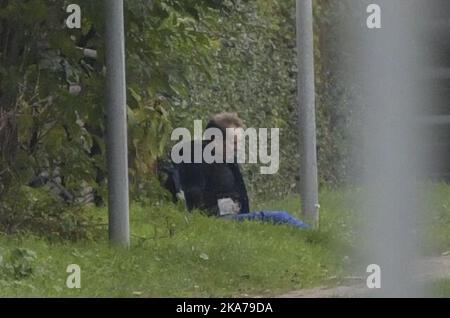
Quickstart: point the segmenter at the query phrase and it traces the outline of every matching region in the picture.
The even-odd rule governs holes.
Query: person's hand
[[[236,215],[237,214],[240,212],[241,208],[239,202],[233,202],[233,211]]]

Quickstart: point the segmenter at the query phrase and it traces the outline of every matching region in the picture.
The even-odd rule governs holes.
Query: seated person
[[[192,163],[184,163],[174,164],[174,168],[166,186],[170,189],[175,198],[184,198],[188,210],[199,209],[206,211],[210,215],[239,221],[252,220],[282,224],[288,224],[298,228],[306,229],[311,227],[286,212],[250,212],[246,187],[237,161],[232,159],[233,163],[227,163],[226,158],[234,155],[242,135],[236,134],[227,140],[232,140],[231,144],[227,143],[226,128],[244,128],[244,122],[234,113],[222,113],[213,117],[209,122],[206,128],[218,128],[222,133],[223,139],[215,149],[222,152],[218,156],[223,156],[223,163],[207,163],[203,159],[201,163],[193,163],[195,144],[203,151],[204,147],[211,143],[218,142],[217,140],[205,141],[191,141],[191,149]]]

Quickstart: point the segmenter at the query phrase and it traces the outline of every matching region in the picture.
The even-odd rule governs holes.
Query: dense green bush
[[[293,191],[297,191],[299,168],[297,104],[296,99],[297,89],[295,1],[278,1],[260,0],[258,1],[237,1],[231,12],[220,17],[218,30],[207,30],[212,36],[216,35],[221,44],[220,49],[214,57],[209,78],[199,71],[191,82],[192,86],[190,100],[183,105],[178,113],[178,120],[188,127],[192,127],[192,119],[204,119],[213,114],[224,110],[237,112],[245,119],[248,127],[276,127],[281,129],[280,160],[280,171],[275,175],[264,176],[260,174],[256,166],[247,165],[245,173],[252,198],[272,196],[282,197]],[[335,25],[339,20],[335,2],[323,1],[314,1],[315,33],[317,138],[319,175],[321,184],[336,186],[346,181],[348,176],[350,152],[349,146],[350,116],[349,92],[337,78],[342,70],[338,34]]]
[[[76,240],[92,238],[96,236],[96,232],[93,226],[93,220],[83,208],[72,206],[65,204],[45,189],[35,189],[24,186],[17,186],[11,188],[2,198],[0,202],[0,232],[10,234],[30,233],[51,239]]]

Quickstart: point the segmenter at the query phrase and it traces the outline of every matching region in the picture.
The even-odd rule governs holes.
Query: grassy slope
[[[433,295],[436,297],[440,297],[445,298],[443,297],[450,298],[450,280],[445,280],[436,283],[431,287]]]
[[[349,203],[355,194],[349,191],[324,191],[321,196],[321,230],[317,232],[300,231],[289,227],[255,223],[237,223],[205,217],[199,214],[187,215],[175,206],[156,206],[149,208],[136,205],[132,208],[133,247],[127,251],[108,248],[106,238],[96,242],[70,243],[50,243],[37,238],[9,237],[0,237],[0,253],[6,261],[9,251],[17,247],[24,247],[36,252],[37,258],[33,265],[33,275],[24,279],[13,279],[0,273],[0,297],[32,296],[71,297],[83,296],[88,297],[182,297],[186,296],[213,297],[254,295],[269,296],[291,290],[326,284],[329,278],[343,274],[343,269],[351,260],[352,247],[357,240],[350,224],[351,216],[355,214]],[[430,230],[433,243],[426,246],[435,253],[450,248],[450,188],[441,185],[433,194],[437,196],[436,204],[433,208],[433,218],[440,221]],[[82,289],[70,290],[65,287],[67,265],[74,263],[80,265],[82,273]],[[298,200],[292,198],[282,202],[267,202],[259,207],[276,210],[286,210],[295,214],[299,205]],[[105,217],[106,210],[97,210],[93,212]],[[442,287],[440,291],[444,293],[449,290]]]

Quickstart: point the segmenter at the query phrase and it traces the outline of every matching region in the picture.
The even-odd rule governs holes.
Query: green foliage
[[[11,187],[16,188],[28,184],[33,177],[44,171],[52,174],[57,171],[63,178],[65,188],[75,195],[81,192],[86,184],[96,189],[98,194],[104,194],[105,159],[104,94],[104,32],[103,1],[81,0],[77,2],[82,8],[82,30],[71,30],[62,26],[67,14],[64,9],[71,1],[36,0],[28,1],[0,1],[0,199],[12,192]],[[202,69],[207,74],[209,60],[218,45],[216,40],[203,33],[200,28],[213,28],[219,11],[227,9],[220,1],[211,0],[193,1],[161,0],[149,1],[131,0],[125,2],[127,55],[128,110],[130,133],[130,168],[134,189],[139,189],[151,179],[155,179],[156,159],[163,154],[169,138],[171,126],[170,115],[174,110],[174,105],[189,94],[188,76],[192,70]],[[95,60],[84,57],[80,46],[97,50],[99,59]],[[82,90],[80,95],[69,94],[69,88],[74,85],[80,86]]]
[[[171,129],[178,126],[191,127],[194,119],[206,120],[209,115],[226,110],[237,111],[250,127],[281,127],[281,171],[275,176],[261,175],[257,166],[247,165],[245,173],[250,194],[254,199],[268,195],[281,197],[296,191],[299,162],[296,113],[295,13],[293,1],[245,0],[126,0],[125,6],[130,168],[133,198],[152,200],[156,195],[165,197],[156,185],[159,159],[167,157]],[[0,200],[4,200],[43,171],[61,176],[65,188],[74,195],[81,193],[86,185],[94,188],[97,194],[105,197],[106,189],[104,106],[105,74],[104,1],[78,0],[82,10],[82,30],[64,28],[65,8],[71,1],[39,0],[1,0],[0,8]],[[317,100],[319,170],[322,183],[337,184],[345,179],[348,164],[348,107],[347,92],[328,70],[339,63],[333,50],[336,45],[336,34],[331,26],[335,19],[332,0],[315,1]],[[95,49],[98,53],[97,61],[84,56],[80,47]],[[69,87],[81,86],[81,94],[69,95]]]
[[[33,273],[34,269],[34,265],[37,259],[36,253],[32,250],[25,248],[15,248],[9,251],[8,255],[3,256],[1,249],[0,252],[0,283],[5,282],[12,280],[19,281],[30,277]]]
[[[275,175],[265,176],[260,174],[256,165],[248,165],[244,168],[250,193],[255,202],[262,197],[283,197],[297,190],[299,167],[297,106],[296,97],[297,70],[296,66],[295,1],[262,1],[236,1],[233,10],[219,19],[218,30],[204,30],[217,38],[221,45],[211,64],[211,79],[200,72],[194,74],[190,99],[177,114],[175,122],[188,127],[192,126],[192,119],[205,119],[212,114],[223,111],[234,111],[239,113],[245,120],[248,127],[280,127],[280,171]],[[336,34],[332,26],[337,19],[333,12],[333,4],[328,1],[315,1],[315,48],[316,70],[318,148],[319,172],[322,184],[337,185],[345,181],[348,173],[349,143],[349,113],[348,92],[336,78],[336,73],[330,72],[339,64],[338,55],[335,51],[338,45]]]
[[[83,209],[75,207],[70,207],[60,202],[50,193],[44,189],[35,189],[24,186],[12,187],[9,192],[4,195],[0,204],[0,233],[13,234],[22,233],[32,233],[53,240],[72,240],[89,239],[95,237],[95,231],[92,227],[93,220]]]

